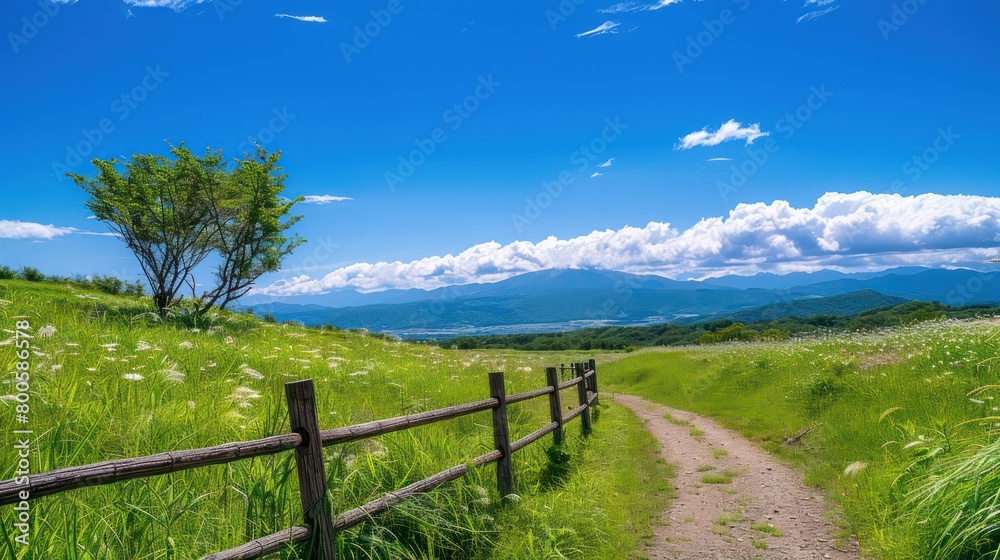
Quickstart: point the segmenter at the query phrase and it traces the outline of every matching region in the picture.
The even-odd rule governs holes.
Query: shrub
[[[37,268],[24,266],[20,271],[19,275],[22,279],[33,282],[40,282],[46,280],[46,276],[39,270]]]
[[[123,291],[125,284],[126,283],[117,277],[104,275],[105,276],[94,276],[89,282],[89,284],[98,290],[111,295],[120,295]]]
[[[4,265],[0,265],[0,280],[7,280],[16,278],[17,274],[15,270],[9,267]]]
[[[125,283],[123,291],[122,290],[123,295],[138,297],[145,297],[145,287],[140,281],[136,281],[131,283]]]
[[[778,341],[783,341],[791,337],[791,333],[788,329],[768,328],[761,334],[761,338],[765,340]]]
[[[825,374],[815,380],[808,386],[807,393],[805,397],[805,408],[808,413],[812,415],[816,415],[830,406],[847,388],[846,382],[839,375],[833,374]]]

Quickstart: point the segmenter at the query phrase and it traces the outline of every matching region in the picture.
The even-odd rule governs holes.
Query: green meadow
[[[542,387],[545,366],[590,358],[584,355],[452,351],[358,333],[272,324],[241,313],[211,312],[201,318],[180,312],[161,319],[148,299],[109,295],[69,283],[0,280],[0,429],[9,443],[16,429],[32,429],[30,463],[32,472],[257,438],[289,431],[283,383],[304,378],[315,379],[321,428],[327,429],[487,398],[487,372],[506,371],[508,393]],[[578,421],[567,426],[567,444],[555,449],[548,437],[514,455],[517,496],[500,501],[491,464],[338,536],[337,545],[341,558],[639,558],[650,527],[669,499],[669,467],[653,457],[658,445],[629,411],[606,403],[600,406],[593,436],[582,439]],[[163,560],[197,558],[302,522],[292,452],[277,455],[69,492],[32,501],[30,548],[16,544],[12,507],[0,508],[0,558],[90,560]],[[324,450],[333,511],[343,511],[493,449],[489,413],[480,414]],[[14,327],[21,320],[30,321],[31,347],[30,412],[27,425],[16,421],[13,379],[15,358]],[[549,422],[545,398],[510,406],[512,438],[525,435]],[[13,478],[18,453],[11,444],[0,449],[0,477]],[[279,557],[297,558],[292,549]]]
[[[843,538],[855,532],[866,558],[959,560],[1000,557],[1000,421],[996,365],[1000,352],[1000,323],[996,319],[935,321],[868,333],[848,333],[781,342],[728,344],[706,347],[645,351],[601,366],[603,389],[633,393],[675,407],[704,414],[737,431],[803,471],[806,483],[823,488],[828,496],[842,507]],[[784,442],[812,427],[795,445]]]
[[[257,438],[288,431],[283,383],[297,379],[315,379],[322,428],[332,428],[486,398],[488,371],[505,371],[509,393],[543,385],[544,367],[589,358],[573,353],[450,350],[367,334],[269,323],[245,314],[213,312],[201,317],[179,311],[161,319],[146,298],[110,295],[68,282],[0,281],[0,428],[9,442],[15,429],[32,429],[30,468],[35,473],[62,467]],[[841,538],[858,537],[866,559],[996,559],[1000,537],[1000,419],[995,368],[1000,351],[1000,321],[980,319],[932,321],[872,332],[823,335],[799,339],[598,355],[601,390],[627,392],[709,416],[741,433],[803,472],[804,478],[840,506]],[[653,458],[658,445],[631,413],[605,399],[598,410],[593,436],[582,439],[577,421],[567,427],[568,443],[556,449],[548,438],[514,455],[517,496],[499,500],[492,466],[474,469],[468,476],[399,506],[337,537],[342,558],[640,558],[652,525],[669,502],[671,467]],[[193,559],[302,522],[292,452],[273,456],[65,493],[32,501],[30,547],[17,545],[12,508],[0,509],[0,557],[22,559]],[[343,511],[493,449],[488,412],[324,450],[333,511]],[[31,324],[31,407],[27,426],[16,421],[13,377],[15,324],[26,319]],[[510,407],[512,437],[523,436],[548,422],[547,402],[539,399]],[[0,476],[15,475],[17,450],[6,444],[0,452]],[[811,428],[795,445],[785,441]],[[278,557],[298,558],[293,549]]]

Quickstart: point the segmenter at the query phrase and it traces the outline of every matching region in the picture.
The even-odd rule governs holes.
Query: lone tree
[[[216,257],[215,286],[202,294],[195,306],[195,313],[202,313],[213,306],[222,308],[247,293],[262,274],[278,270],[283,258],[304,241],[299,235],[288,236],[287,231],[302,217],[291,215],[292,206],[303,199],[287,200],[281,196],[286,178],[278,164],[281,152],[270,153],[258,146],[254,154],[235,160],[233,169],[228,171],[221,151],[206,150],[204,156],[197,156],[182,144],[170,149],[170,157],[137,153],[129,161],[93,159],[98,174],[92,178],[67,173],[90,197],[86,206],[128,245],[138,260],[152,292],[155,304],[162,314],[180,300],[179,294],[186,284],[194,287],[194,270],[212,256]]]

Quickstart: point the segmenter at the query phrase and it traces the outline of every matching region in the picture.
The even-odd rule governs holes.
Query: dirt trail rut
[[[792,559],[796,560],[829,559],[847,560],[859,558],[857,542],[851,541],[840,548],[832,535],[838,528],[827,518],[827,508],[821,495],[803,485],[799,473],[778,463],[766,452],[756,447],[735,432],[721,428],[712,421],[692,413],[649,402],[635,396],[615,394],[612,400],[630,408],[647,423],[647,428],[661,443],[663,457],[678,468],[675,483],[678,496],[664,516],[664,524],[654,527],[654,539],[647,551],[651,559],[692,560]],[[703,477],[715,475],[723,481],[731,474],[731,483],[711,484],[703,482]],[[668,412],[673,421],[664,418]]]

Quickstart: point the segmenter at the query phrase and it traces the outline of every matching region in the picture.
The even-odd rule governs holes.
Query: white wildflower
[[[241,372],[250,377],[257,379],[263,379],[266,377],[259,372],[251,368],[250,368],[248,364],[244,363],[240,367]]]
[[[184,341],[180,343],[179,342],[178,347],[184,349],[190,349],[194,347],[193,343],[186,341]]]
[[[56,333],[56,328],[51,325],[46,325],[38,330],[37,335],[42,338],[48,338]]]
[[[136,347],[136,351],[138,352],[154,350],[159,350],[159,348],[143,340],[139,340]]]
[[[240,408],[247,408],[251,406],[251,400],[262,398],[261,395],[252,389],[244,386],[240,386],[235,389],[233,394],[228,397],[228,399],[234,401]]]
[[[370,455],[378,457],[384,456],[387,454],[387,450],[385,446],[380,442],[376,440],[366,440],[364,447]]]
[[[176,362],[170,362],[162,372],[164,376],[164,380],[176,383],[183,383],[186,376],[179,368],[179,364]]]
[[[123,375],[124,379],[132,381],[140,381],[144,379],[142,375],[138,373],[133,372]]]
[[[860,461],[856,461],[845,468],[844,473],[847,476],[855,476],[858,474],[868,466],[867,462]]]

